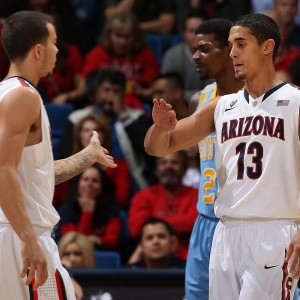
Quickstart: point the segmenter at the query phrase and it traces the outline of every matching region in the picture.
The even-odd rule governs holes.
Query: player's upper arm
[[[173,150],[177,150],[189,147],[195,144],[200,141],[211,133],[215,131],[214,120],[214,116],[215,108],[220,98],[219,96],[204,105],[198,110],[193,114],[187,118],[180,120],[177,124],[175,130],[170,133],[170,148]],[[181,147],[177,147],[178,144]]]
[[[7,94],[0,103],[0,166],[4,166],[17,167],[21,156],[22,151],[26,143],[30,129],[33,125],[37,123],[40,118],[40,99],[38,94],[28,87],[20,87]]]

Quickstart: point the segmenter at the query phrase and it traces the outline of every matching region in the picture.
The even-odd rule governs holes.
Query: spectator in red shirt
[[[74,147],[73,152],[76,153],[80,151],[87,146],[94,131],[98,132],[101,144],[105,148],[111,153],[112,151],[112,138],[110,126],[107,120],[102,117],[95,114],[91,114],[81,119],[79,123],[75,126],[74,131]],[[127,164],[125,160],[120,158],[116,158],[115,163],[117,164],[117,168],[106,168],[103,166],[100,167],[103,169],[113,182],[115,186],[116,203],[122,207],[122,208],[127,209],[131,187],[131,177],[129,169]]]
[[[125,74],[127,81],[127,93],[138,92],[131,96],[143,97],[147,90],[146,89],[151,83],[155,77],[159,74],[158,64],[154,55],[150,49],[145,46],[145,42],[143,34],[134,15],[129,13],[123,13],[117,15],[106,21],[104,27],[100,44],[96,46],[87,54],[83,70],[83,76],[84,78],[92,71],[96,69],[108,68],[112,68],[120,70]]]
[[[177,256],[186,260],[190,234],[197,216],[196,204],[198,195],[198,190],[192,187],[187,187],[182,184],[182,179],[185,173],[187,166],[187,157],[184,151],[179,151],[161,158],[157,158],[156,169],[156,173],[159,183],[141,191],[134,196],[131,203],[129,214],[129,227],[130,233],[133,238],[138,238],[144,222],[153,217],[160,218],[166,221],[172,225],[178,235],[179,242]]]
[[[105,173],[98,165],[93,165],[80,175],[77,181],[75,181],[74,188],[71,192],[69,201],[62,205],[58,211],[60,215],[61,219],[58,225],[58,234],[63,235],[71,231],[75,231],[87,235],[89,239],[94,245],[96,249],[106,249],[115,250],[118,245],[121,232],[121,222],[118,209],[114,202],[114,186]]]
[[[79,152],[87,146],[94,131],[98,131],[99,138],[102,146],[111,152],[112,152],[112,137],[110,125],[108,121],[104,116],[91,113],[80,120],[78,124],[74,127],[73,138],[73,150],[72,154]],[[120,158],[114,158],[117,168],[107,168],[101,165],[101,167],[107,174],[114,184],[115,188],[116,203],[125,210],[128,209],[131,187],[131,175],[127,164],[125,160]],[[65,196],[68,192],[71,180],[69,180],[55,186],[55,192],[53,202],[55,207],[57,208],[66,201]]]

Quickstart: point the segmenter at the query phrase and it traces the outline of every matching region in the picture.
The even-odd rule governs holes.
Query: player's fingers
[[[35,267],[32,266],[34,265],[31,265],[28,272],[27,277],[25,284],[26,285],[30,285],[30,283],[34,280],[35,276]]]
[[[25,277],[29,269],[29,265],[27,261],[25,259],[23,262],[23,267],[21,272],[20,277],[23,278]]]
[[[163,109],[167,108],[166,107],[166,102],[162,99],[160,99],[159,102],[159,106]]]
[[[171,122],[172,128],[176,128],[175,127],[177,124],[177,120],[175,119]]]
[[[38,264],[36,270],[36,275],[35,282],[33,288],[33,290],[36,290],[45,283],[48,277],[48,275],[47,264],[44,262],[42,262]]]
[[[93,136],[98,137],[98,132],[97,131],[93,131]]]
[[[105,156],[107,160],[113,161],[115,159],[113,157],[107,154]]]
[[[158,99],[154,98],[153,101],[154,107],[158,107],[159,105]]]
[[[168,103],[166,103],[166,109],[171,110],[172,109],[172,105]]]
[[[106,154],[110,153],[109,152],[106,148],[102,147],[104,153]]]

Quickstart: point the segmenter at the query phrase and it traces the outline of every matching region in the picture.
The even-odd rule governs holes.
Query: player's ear
[[[263,44],[263,51],[265,55],[268,55],[273,53],[275,45],[275,41],[273,39],[270,39],[266,40]]]
[[[35,44],[37,45],[33,46],[32,50],[34,57],[36,60],[40,60],[42,56],[42,52],[44,51],[44,48],[42,44]]]

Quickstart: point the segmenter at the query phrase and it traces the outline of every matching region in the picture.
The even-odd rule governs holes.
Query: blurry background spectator
[[[140,241],[135,251],[129,260],[127,267],[136,268],[158,269],[159,268],[185,268],[185,260],[179,258],[175,256],[177,245],[177,239],[176,234],[174,230],[170,224],[165,221],[161,219],[155,218],[151,218],[144,223],[141,228],[140,237]]]
[[[70,232],[63,237],[60,242],[58,246],[59,254],[63,265],[67,268],[70,273],[72,282],[75,290],[76,300],[81,300],[83,297],[83,292],[82,288],[76,280],[72,276],[71,268],[94,268],[95,264],[94,263],[94,252],[92,244],[86,236],[75,232]]]
[[[203,10],[208,19],[213,18],[225,18],[234,21],[240,16],[251,12],[251,0],[242,0],[244,1],[238,0],[194,0],[190,2],[192,3],[192,7]]]
[[[159,73],[157,61],[151,50],[145,46],[145,41],[142,33],[138,25],[136,17],[132,14],[128,13],[123,13],[114,16],[105,22],[100,44],[96,46],[87,54],[83,70],[83,77],[85,77],[92,71],[97,69],[110,68],[116,69],[123,72],[127,80],[127,86],[126,91],[132,99],[127,99],[126,105],[136,107],[130,103],[134,101],[133,96],[137,96],[140,101],[144,99],[144,89],[147,88],[152,81]]]
[[[123,73],[117,70],[110,69],[96,70],[88,77],[86,82],[87,92],[95,103],[95,105],[73,112],[70,116],[63,135],[60,147],[60,154],[62,158],[67,156],[72,152],[73,138],[73,128],[82,118],[92,113],[94,113],[107,119],[110,125],[112,134],[113,148],[112,155],[116,158],[124,159],[128,165],[134,184],[133,189],[135,191],[146,187],[153,182],[153,158],[147,155],[144,148],[144,137],[151,123],[143,111],[125,107],[124,102],[126,80]]]
[[[140,25],[141,29],[146,33],[170,33],[174,32],[176,16],[176,4],[175,0],[150,0],[146,1],[142,0],[106,0],[106,5],[105,14],[108,19],[115,15],[121,12],[131,12],[136,15]]]
[[[165,52],[162,63],[161,70],[162,74],[170,72],[177,72],[184,80],[184,87],[185,91],[184,96],[187,101],[191,96],[193,94],[200,89],[202,89],[207,83],[202,81],[199,77],[196,68],[195,64],[192,57],[193,49],[193,42],[195,35],[195,30],[204,20],[204,16],[200,12],[195,10],[196,11],[190,11],[186,16],[184,20],[183,33],[182,31],[183,41],[171,47]]]
[[[275,68],[280,79],[284,81],[289,81],[289,76],[288,71],[293,62],[300,54],[300,38],[299,40],[300,32],[300,27],[296,25],[295,21],[298,10],[298,0],[274,0],[274,3],[272,9],[264,13],[273,18],[278,25],[280,30],[281,36],[281,41],[278,52],[275,62]]]
[[[158,179],[159,183],[149,187],[139,192],[133,197],[129,213],[129,227],[130,233],[133,238],[138,238],[144,222],[153,217],[160,218],[164,220],[174,227],[178,235],[179,242],[177,256],[186,260],[188,247],[189,239],[194,223],[198,214],[196,208],[198,190],[192,187],[182,186],[182,180],[187,168],[187,158],[186,153],[181,151],[158,158],[157,157],[155,172]]]
[[[154,80],[152,87],[152,98],[160,99],[164,99],[164,100],[172,105],[172,107],[176,113],[177,119],[179,120],[183,118],[188,116],[188,106],[187,102],[184,97],[184,84],[183,80],[178,73],[173,72],[169,72],[159,76]]]
[[[271,10],[265,12],[265,14],[269,16],[274,19],[274,20],[278,25],[280,29],[281,33],[284,37],[284,43],[291,48],[300,48],[300,38],[299,40],[300,32],[300,27],[296,24],[295,20],[298,13],[298,0],[274,0],[273,6]]]
[[[292,65],[290,65],[288,73],[289,77],[289,79],[288,81],[300,87],[300,56],[299,56],[294,60]]]
[[[112,154],[112,140],[111,129],[109,124],[106,119],[102,117],[95,114],[91,114],[81,119],[74,129],[74,140],[73,153],[77,153],[83,149],[88,145],[94,131],[98,132],[101,144],[105,148]],[[117,168],[107,168],[101,165],[101,167],[106,173],[110,178],[114,184],[115,188],[115,192],[116,200],[117,204],[126,209],[128,208],[128,203],[130,194],[131,186],[130,172],[129,171],[128,166],[124,159],[118,158],[113,158],[117,164]]]
[[[97,165],[93,165],[81,174],[74,183],[74,187],[71,187],[69,201],[62,205],[58,211],[61,218],[58,224],[58,231],[61,236],[71,231],[75,231],[87,235],[89,240],[91,241],[96,249],[108,249],[113,250],[117,248],[119,242],[121,231],[121,222],[118,208],[115,203],[114,190],[114,186],[102,169]]]
[[[88,145],[94,131],[98,131],[99,138],[102,146],[112,153],[112,140],[111,129],[107,119],[102,116],[95,115],[94,113],[82,118],[74,128],[73,137],[74,135],[72,155],[84,149]],[[120,158],[113,158],[117,165],[117,168],[107,168],[101,165],[101,167],[107,174],[114,184],[115,188],[116,203],[121,207],[126,210],[128,209],[131,189],[131,181],[129,168],[125,160]],[[62,203],[66,201],[66,195],[68,192],[71,180],[60,184],[55,187],[54,202],[55,207],[59,207]]]
[[[60,257],[64,266],[68,268],[95,268],[94,255],[94,249],[92,244],[88,238],[83,234],[78,233],[73,231],[64,235],[59,242],[58,246]]]
[[[83,53],[85,53],[96,44],[97,37],[101,28],[102,28],[104,20],[103,9],[103,1],[95,0],[68,0],[72,6],[79,21],[81,26],[81,31],[84,35],[84,39],[81,40],[81,48]]]

